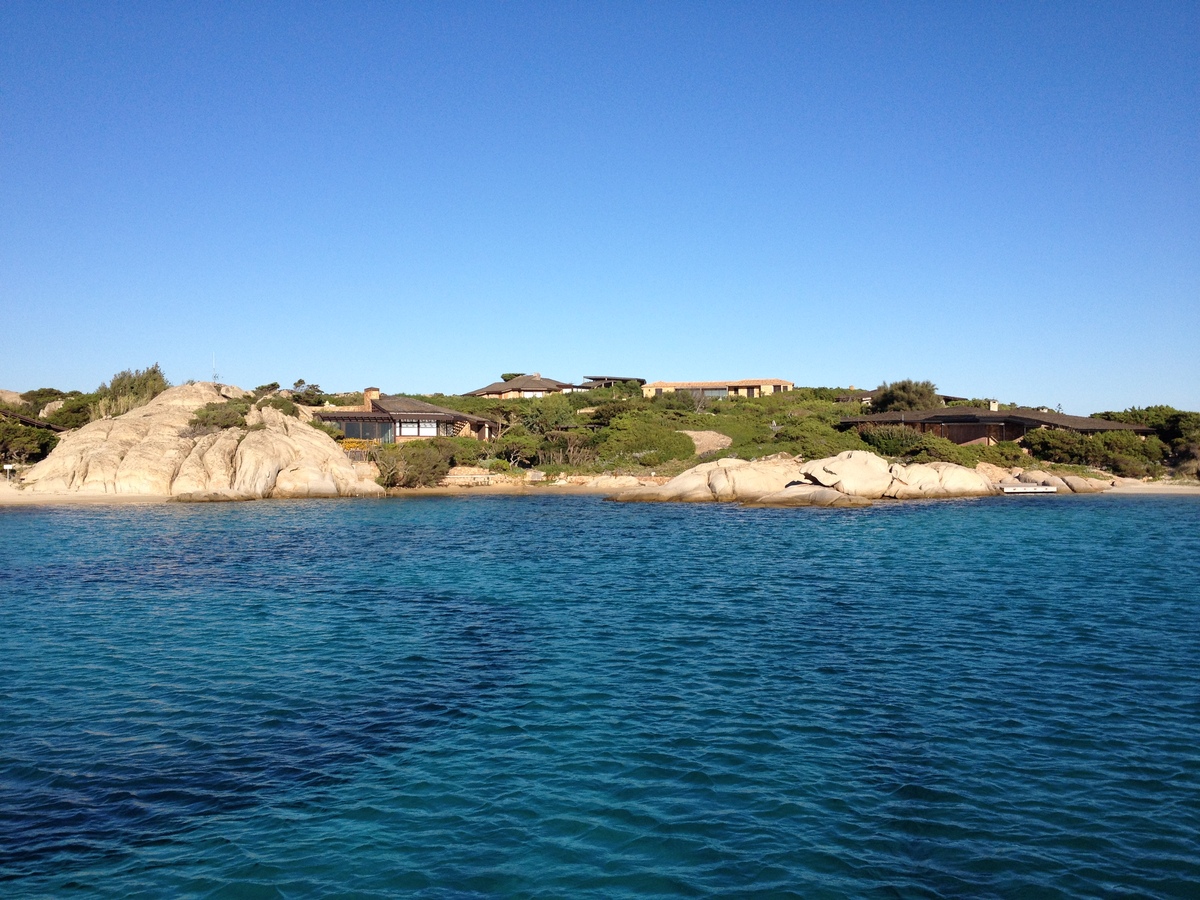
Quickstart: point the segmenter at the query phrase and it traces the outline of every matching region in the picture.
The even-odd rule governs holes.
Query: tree
[[[917,381],[907,379],[890,383],[885,383],[880,386],[879,393],[871,408],[879,412],[934,409],[943,405],[935,384],[930,381]]]
[[[5,418],[0,418],[0,458],[22,463],[43,458],[57,443],[58,437],[54,432],[44,429],[27,426]]]
[[[503,373],[501,376],[501,380],[504,382],[508,382],[513,380],[518,377],[520,377],[526,373],[518,372],[512,372],[510,373]]]

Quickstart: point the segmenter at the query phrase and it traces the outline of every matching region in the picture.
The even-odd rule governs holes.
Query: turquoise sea
[[[1099,496],[879,505],[867,510],[752,510],[729,506],[619,505],[592,498],[485,497],[121,507],[0,508],[0,897],[634,897],[671,896],[928,897],[1200,897],[1200,500]]]

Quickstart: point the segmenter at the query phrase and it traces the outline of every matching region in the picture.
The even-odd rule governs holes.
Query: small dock
[[[1052,485],[1023,484],[1013,484],[999,485],[1003,494],[1051,494],[1057,492],[1057,488]]]

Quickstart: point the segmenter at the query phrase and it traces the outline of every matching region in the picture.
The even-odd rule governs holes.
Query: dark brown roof
[[[410,397],[391,395],[384,395],[371,401],[372,410],[346,410],[339,408],[322,408],[313,412],[315,416],[322,419],[373,421],[391,421],[406,417],[437,421],[465,421],[475,424],[494,424],[490,420],[458,411],[433,405]]]
[[[14,419],[25,425],[44,429],[56,432],[62,432],[67,430],[65,427],[43,421],[20,414],[8,409],[0,408],[0,416],[2,416]]]
[[[574,388],[575,385],[547,378],[535,374],[518,376],[508,381],[499,381],[468,393],[464,396],[478,396],[515,391],[527,391],[558,392],[568,388]]]
[[[609,375],[602,376],[592,375],[584,375],[586,381],[580,386],[585,388],[592,386],[606,386],[617,383],[633,381],[643,385],[647,382],[645,378],[613,376]]]
[[[1013,423],[1033,427],[1045,426],[1087,433],[1127,430],[1142,434],[1152,434],[1154,430],[1144,426],[1095,418],[1069,415],[1028,408],[994,411],[976,407],[948,407],[930,410],[910,411],[896,411],[852,417],[842,419],[842,424],[898,424],[924,422],[935,424],[970,423]]]

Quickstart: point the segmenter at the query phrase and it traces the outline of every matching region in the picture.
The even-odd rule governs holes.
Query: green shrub
[[[541,442],[536,436],[514,429],[506,433],[494,442],[492,448],[495,455],[505,460],[513,467],[530,467],[537,457]]]
[[[443,479],[450,469],[450,461],[442,448],[437,446],[431,441],[413,441],[399,445],[399,452],[403,465],[397,482],[398,486],[407,487],[434,486]]]
[[[278,410],[284,415],[290,417],[298,417],[298,411],[296,403],[292,400],[281,396],[270,396],[259,400],[255,406],[260,410],[267,406]]]
[[[859,431],[861,440],[882,456],[897,457],[906,455],[917,445],[921,443],[922,435],[914,429],[901,425],[885,425],[863,427]]]
[[[1168,451],[1167,447],[1156,435],[1143,438],[1131,431],[1108,431],[1088,435],[1057,429],[1037,429],[1026,434],[1022,441],[1035,458],[1055,463],[1092,466],[1110,470],[1120,475],[1135,477],[1157,474]]]
[[[318,420],[314,418],[309,421],[310,426],[324,433],[336,441],[340,441],[344,439],[344,434],[340,429],[333,425]]]
[[[1028,457],[1023,451],[1019,444],[1013,441],[1003,441],[991,446],[980,445],[971,447],[978,452],[978,461],[985,462],[998,466],[1007,468],[1028,463]]]
[[[963,446],[931,433],[921,434],[919,442],[910,448],[909,453],[914,462],[944,461],[968,467],[974,467],[979,460],[979,449],[974,446]]]
[[[233,427],[244,427],[246,423],[246,415],[251,407],[250,399],[239,398],[225,401],[212,402],[197,410],[188,424],[189,428],[188,434],[193,437]]]
[[[810,459],[818,459],[836,455],[846,450],[870,449],[856,430],[838,431],[820,415],[807,415],[790,417],[786,423],[775,435],[774,440],[777,450],[788,452]],[[745,445],[739,445],[739,455],[744,455]]]
[[[82,427],[92,421],[92,407],[100,398],[98,394],[92,394],[82,394],[66,399],[63,406],[48,417],[46,421],[50,423],[64,428],[71,429]]]
[[[56,433],[47,429],[33,427],[5,418],[0,418],[0,459],[19,463],[33,462],[44,458],[56,445],[59,439]]]
[[[21,400],[28,415],[35,416],[49,403],[58,400],[64,400],[71,396],[78,396],[80,392],[67,393],[54,388],[40,388],[20,393]]]
[[[695,445],[688,436],[657,422],[630,415],[616,417],[597,437],[597,451],[601,459],[611,460],[632,459],[645,466],[656,466],[668,460],[680,460],[692,458],[695,453]]]
[[[942,406],[942,401],[937,392],[936,385],[929,381],[917,381],[906,379],[889,384],[885,382],[881,387],[881,391],[872,404],[872,410],[878,412],[932,409]]]

